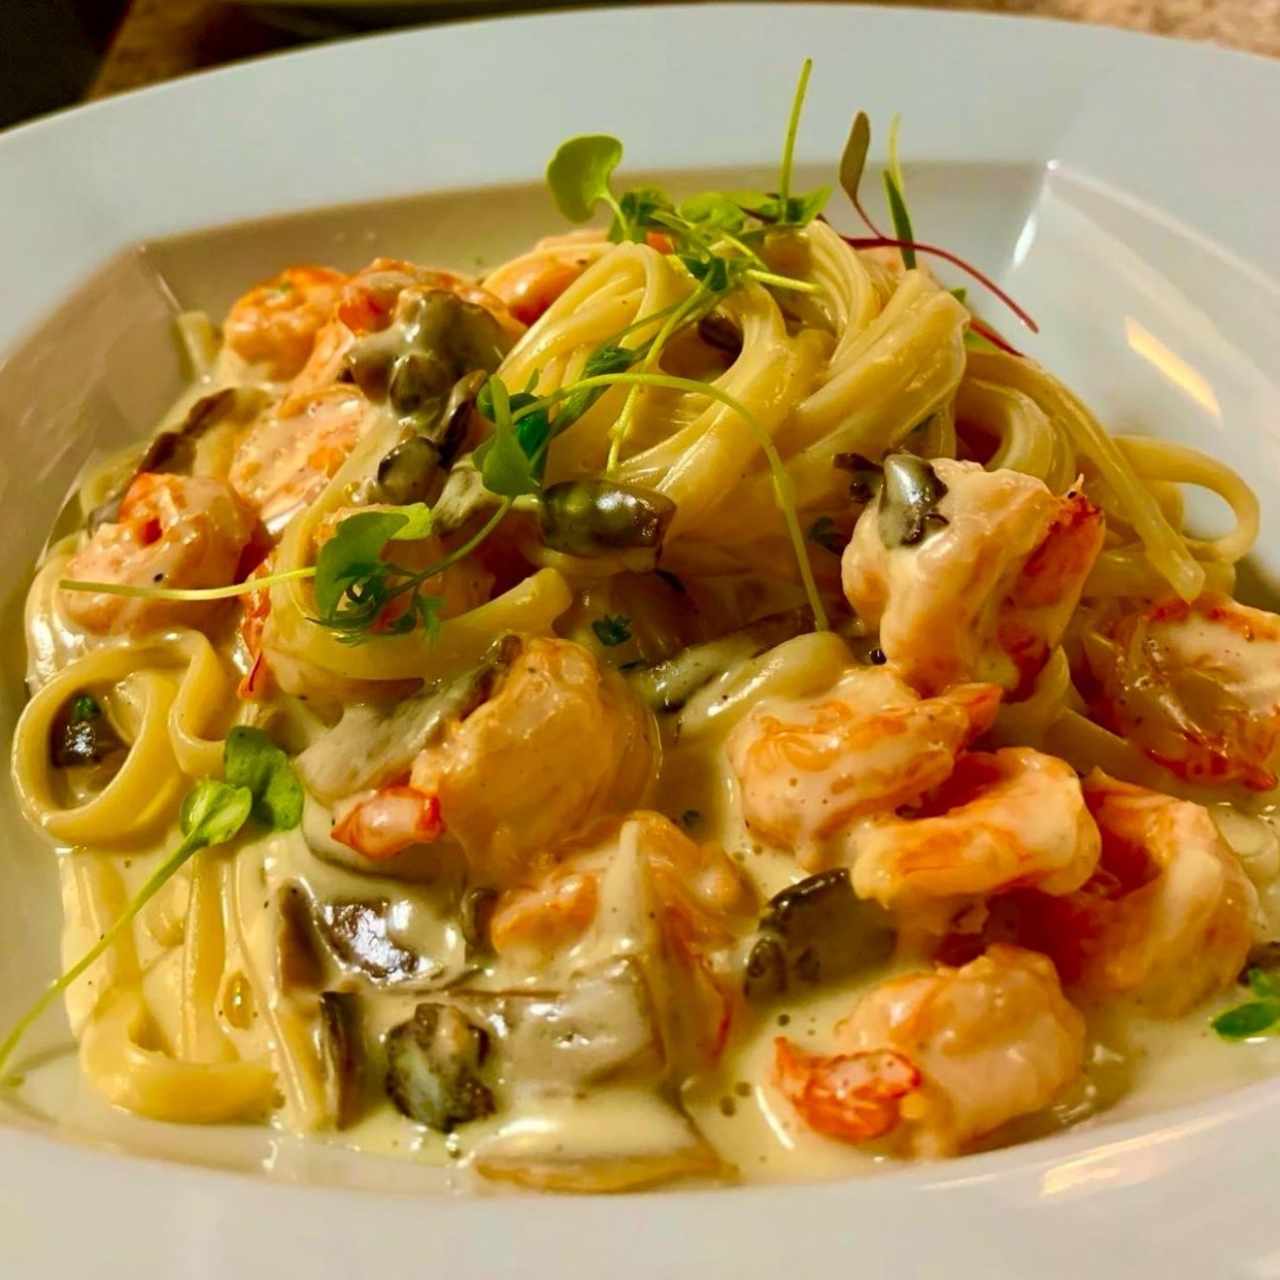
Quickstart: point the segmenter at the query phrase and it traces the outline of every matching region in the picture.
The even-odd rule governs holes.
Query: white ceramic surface
[[[854,107],[881,121],[900,109],[917,227],[997,272],[1044,326],[1027,347],[1063,374],[1115,429],[1149,429],[1207,446],[1250,474],[1267,504],[1260,572],[1280,576],[1280,166],[1280,64],[1198,47],[1046,22],[872,8],[695,6],[510,20],[373,38],[219,72],[93,106],[0,136],[0,546],[0,587],[8,603],[0,725],[9,731],[20,700],[12,651],[14,603],[67,484],[90,451],[143,431],[180,376],[166,330],[172,304],[223,307],[240,286],[290,257],[354,265],[377,249],[461,266],[508,250],[553,211],[534,184],[554,144],[575,131],[614,131],[626,140],[629,171],[720,169],[745,178],[773,162],[795,71],[804,54],[818,58],[799,153],[809,179],[835,161]],[[1034,1277],[1280,1276],[1273,1150],[1280,1142],[1280,1082],[1255,1085],[1147,1115],[1134,1110],[1041,1144],[839,1184],[580,1200],[495,1196],[460,1201],[424,1191],[411,1166],[258,1137],[145,1124],[80,1102],[58,1129],[40,1111],[67,1084],[65,1068],[46,1073],[27,1107],[0,1106],[0,1274],[134,1279],[292,1274],[316,1280],[382,1275],[743,1278],[853,1271],[865,1276]],[[57,914],[50,854],[20,826],[8,788],[0,799],[1,1024],[53,973]],[[206,235],[218,225],[353,201],[370,207]],[[66,1043],[65,1026],[51,1016],[33,1048]],[[162,1161],[160,1156],[267,1172],[249,1176]]]

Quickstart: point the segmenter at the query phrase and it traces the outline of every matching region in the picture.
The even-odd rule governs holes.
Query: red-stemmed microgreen
[[[855,209],[872,234],[868,236],[840,236],[854,250],[896,248],[902,253],[905,266],[913,266],[917,253],[939,257],[966,273],[1012,311],[1031,332],[1038,333],[1039,327],[1029,313],[987,275],[952,251],[916,239],[912,230],[903,195],[901,169],[897,159],[897,127],[891,129],[889,165],[885,175],[886,193],[897,234],[891,237],[880,231],[867,214],[861,202],[859,191],[871,139],[870,125],[865,113],[859,112],[854,119],[839,167],[841,185]],[[1006,342],[1002,349],[1013,350]]]

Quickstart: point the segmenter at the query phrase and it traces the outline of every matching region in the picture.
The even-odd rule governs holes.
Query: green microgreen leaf
[[[777,222],[782,210],[780,198],[776,195],[758,191],[738,190],[726,193],[728,199],[746,213],[769,222]]]
[[[425,503],[420,502],[396,507],[395,513],[404,517],[404,522],[389,538],[393,541],[416,541],[430,536],[433,528],[433,515],[431,509]]]
[[[963,339],[966,349],[988,352],[999,352],[999,348],[988,339],[971,328],[965,330]]]
[[[180,825],[185,837],[183,843],[190,851],[226,843],[233,838],[251,815],[255,799],[253,791],[247,786],[205,777],[197,782],[184,799],[180,809]]]
[[[859,111],[855,116],[841,157],[838,174],[840,184],[856,209],[860,209],[859,189],[864,172],[871,139],[870,121],[865,112]]]
[[[779,191],[784,209],[789,198],[793,166],[795,144],[813,63],[811,58],[806,58],[802,65],[794,96],[786,133],[780,170]]]
[[[524,450],[513,421],[511,399],[501,379],[492,376],[485,385],[488,389],[487,402],[492,414],[493,430],[489,438],[475,450],[474,459],[486,487],[494,493],[511,499],[540,491],[540,481],[529,454]]]
[[[728,259],[715,256],[703,259],[692,256],[684,256],[679,259],[692,276],[700,282],[708,292],[718,294],[728,291],[732,280],[738,279],[747,265],[744,259]],[[741,264],[740,268],[734,264]]]
[[[545,467],[546,447],[554,430],[548,412],[545,408],[536,408],[516,422],[514,427],[517,440],[523,453],[531,460],[535,477],[540,481]]]
[[[604,202],[611,206],[625,231],[629,235],[629,222],[609,188],[609,179],[623,157],[623,147],[619,139],[606,135],[586,135],[569,139],[559,147],[549,163],[546,172],[548,185],[561,213],[571,222],[582,223],[590,220],[598,204]]]
[[[361,644],[382,635],[403,635],[421,626],[429,643],[439,631],[439,615],[443,602],[436,596],[421,594],[420,587],[466,557],[484,542],[512,509],[513,499],[505,497],[476,532],[433,564],[419,570],[410,570],[390,561],[338,563],[331,571],[341,588],[331,609],[310,620],[335,632],[342,643]],[[338,526],[337,537],[349,522],[385,513],[363,512],[349,517]],[[367,555],[372,538],[365,529],[356,530],[364,545],[357,550]],[[403,609],[392,617],[387,608],[400,599],[405,601]],[[331,587],[325,598],[335,599]]]
[[[1280,1000],[1260,1000],[1241,1004],[1214,1018],[1211,1024],[1217,1034],[1226,1040],[1241,1040],[1268,1032],[1280,1021]]]
[[[315,568],[315,596],[318,616],[312,620],[339,633],[339,639],[347,643],[361,643],[377,634],[403,634],[422,624],[430,639],[437,626],[438,603],[418,603],[435,599],[418,594],[417,588],[460,556],[454,551],[441,562],[421,571],[410,570],[382,558],[388,542],[420,539],[430,534],[433,516],[425,504],[417,503],[391,509],[357,512],[340,522],[331,538],[320,548]],[[392,619],[385,613],[394,600],[408,596],[407,607]]]
[[[830,198],[832,191],[829,186],[823,186],[806,195],[788,198],[784,206],[782,222],[791,227],[804,227],[814,220],[823,210]]]
[[[898,140],[901,118],[896,114],[891,121],[889,136],[889,163],[883,175],[886,197],[897,239],[907,243],[901,250],[903,261],[908,270],[916,267],[913,230],[905,200],[905,186],[898,154]]]
[[[380,572],[381,557],[388,541],[409,523],[409,518],[397,511],[365,511],[348,516],[338,524],[333,535],[321,547],[317,556],[314,586],[316,605],[322,617],[334,617],[352,585]]]
[[[584,364],[582,379],[624,372],[630,369],[648,353],[649,343],[633,348],[607,344],[596,349]],[[555,428],[557,433],[565,430],[587,413],[608,388],[603,385],[570,388],[561,403],[555,419]]]
[[[70,705],[68,717],[70,723],[75,724],[93,720],[99,718],[102,714],[101,707],[95,698],[88,694],[80,694],[73,698]]]
[[[432,525],[431,511],[425,504],[417,503],[397,508],[354,513],[339,523],[332,537],[322,545],[316,560],[314,589],[317,607],[322,617],[331,618],[337,615],[345,597],[368,596],[371,581],[384,579],[392,570],[381,558],[388,542],[417,540],[429,536]]]
[[[25,1034],[46,1009],[112,946],[150,900],[195,853],[209,846],[226,843],[235,837],[249,816],[253,805],[253,796],[249,789],[213,779],[202,779],[183,801],[181,816],[182,841],[151,875],[119,915],[83,957],[50,984],[18,1021],[0,1046],[0,1072]]]
[[[234,726],[227,735],[224,751],[224,776],[228,784],[248,789],[253,797],[252,817],[273,832],[294,829],[301,820],[304,799],[302,787],[285,752],[260,729],[248,726]]]
[[[1280,986],[1273,975],[1258,967],[1253,967],[1248,970],[1247,979],[1250,990],[1260,999],[1280,1000]]]
[[[628,239],[644,241],[646,229],[661,225],[660,215],[671,213],[674,207],[669,197],[660,188],[642,187],[626,191],[619,200],[620,214],[615,215],[609,234],[610,240],[616,243]]]
[[[690,197],[681,203],[678,211],[680,216],[688,222],[710,230],[725,231],[736,234],[746,225],[747,215],[743,208],[728,195],[718,192],[705,192]]]
[[[622,615],[605,615],[591,622],[591,627],[598,641],[605,647],[615,647],[629,641],[632,635],[629,617]]]

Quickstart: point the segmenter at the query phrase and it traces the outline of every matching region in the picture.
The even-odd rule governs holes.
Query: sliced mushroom
[[[350,993],[326,991],[319,996],[319,1034],[326,1098],[326,1108],[338,1129],[348,1127],[358,1116],[364,1095],[364,1048],[360,1030],[358,998]]]
[[[379,983],[404,983],[438,978],[444,972],[444,966],[397,941],[391,931],[391,905],[385,898],[369,901],[328,901],[316,903],[314,913],[315,928],[341,965]]]
[[[469,455],[456,463],[450,471],[443,490],[433,510],[433,529],[441,534],[454,532],[462,528],[478,516],[490,513],[501,504],[502,498],[487,488],[480,473],[474,468]]]
[[[635,671],[629,677],[630,684],[641,700],[658,712],[677,712],[698,690],[735,665],[757,656],[812,627],[812,614],[802,609],[768,616],[715,640],[687,648],[665,662]]]
[[[679,1109],[655,1094],[632,1092],[622,1099],[606,1091],[550,1107],[539,1101],[534,1124],[525,1123],[517,1112],[498,1134],[479,1143],[475,1153],[475,1167],[482,1176],[537,1190],[587,1194],[624,1192],[684,1178],[727,1180],[734,1174]]]
[[[509,339],[493,316],[483,308],[463,300],[449,290],[431,290],[402,304],[399,317],[407,342],[423,350],[437,352],[455,368],[454,380],[465,370],[480,369],[490,373],[496,369],[510,344]]]
[[[50,740],[50,758],[59,768],[106,763],[124,751],[124,745],[98,701],[90,695],[82,694],[69,699],[59,713],[52,726]]]
[[[384,330],[363,335],[352,344],[344,357],[346,378],[352,382],[371,400],[380,401],[386,397],[393,366],[405,347],[403,331],[393,326]]]
[[[404,1115],[439,1132],[450,1132],[456,1127],[491,1114],[497,1109],[493,1093],[480,1077],[488,1049],[488,1033],[473,1024],[456,1008],[442,1003],[425,1003],[418,1005],[411,1019],[393,1028],[386,1037],[387,1074],[386,1091],[392,1102]]]
[[[719,312],[712,312],[701,319],[697,326],[698,337],[706,344],[736,358],[741,354],[743,343],[743,335],[740,327],[726,315]]]
[[[266,393],[258,389],[237,387],[223,389],[200,398],[192,407],[179,428],[161,432],[152,439],[125,483],[90,513],[87,523],[91,533],[102,524],[118,521],[122,501],[134,479],[143,472],[189,474],[194,466],[197,442],[212,427],[229,418],[243,421],[257,413],[268,400]]]
[[[855,452],[837,453],[833,461],[835,467],[850,474],[849,496],[856,503],[867,505],[875,499],[883,484],[883,470],[881,466],[862,455]]]
[[[400,417],[439,443],[442,423],[447,427],[467,392],[453,394],[463,376],[479,370],[483,377],[497,368],[509,344],[506,334],[487,311],[446,290],[431,290],[423,294],[402,294],[394,323],[384,330],[360,337],[346,354],[346,374],[371,400],[386,400]]]
[[[911,454],[899,453],[886,457],[883,464],[883,484],[879,497],[878,525],[882,542],[887,549],[918,544],[931,529],[945,525],[948,520],[937,511],[937,504],[948,491],[928,462]]]
[[[377,500],[395,505],[423,502],[433,506],[445,484],[445,473],[441,464],[440,451],[430,440],[418,435],[411,435],[388,452],[379,463],[376,475],[376,493],[370,496]]]
[[[469,888],[463,895],[459,912],[459,925],[469,956],[486,954],[491,951],[490,924],[498,896],[497,890],[489,886]]]
[[[421,415],[428,420],[434,421],[442,416],[447,397],[456,377],[449,363],[443,355],[433,350],[409,350],[400,355],[395,361],[390,372],[387,389],[387,400],[392,409],[403,417]]]
[[[585,557],[636,551],[650,553],[655,559],[676,509],[673,501],[658,492],[637,486],[596,479],[560,482],[545,489],[539,508],[540,529],[544,545],[553,550]]]
[[[421,750],[435,740],[451,720],[463,720],[490,697],[497,680],[519,655],[520,642],[517,636],[500,637],[478,665],[452,680],[439,684],[388,709],[370,704],[348,705],[341,722],[296,758],[295,767],[310,793],[329,803],[404,773]]]
[[[323,963],[315,945],[308,894],[299,885],[289,884],[280,888],[277,899],[275,953],[276,974],[280,987],[287,992],[302,989],[316,989],[322,985],[324,978]]]
[[[892,918],[874,903],[864,901],[855,896],[847,868],[837,868],[807,878],[775,895],[761,919],[759,934],[748,955],[744,979],[744,994],[757,1003],[780,995],[793,987],[838,981],[883,963],[893,950],[895,936]]]
[[[784,995],[788,987],[788,964],[786,951],[781,940],[768,933],[756,939],[748,955],[743,978],[743,991],[747,999],[753,1002],[762,1002]]]
[[[658,1081],[664,1066],[663,1047],[652,998],[643,969],[635,958],[626,957],[577,974],[563,990],[488,992],[458,988],[450,996],[475,1021],[485,1024],[501,1047],[504,1068],[523,1088],[563,1093],[607,1081],[647,1079]]]
[[[442,461],[447,465],[452,463],[468,438],[472,416],[478,396],[488,377],[488,373],[481,368],[465,374],[454,384],[438,424],[434,430],[427,433],[440,450]]]

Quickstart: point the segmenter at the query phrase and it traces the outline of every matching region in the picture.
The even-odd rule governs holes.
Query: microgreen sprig
[[[584,135],[572,138],[561,144],[549,162],[546,172],[547,184],[561,212],[570,222],[581,223],[590,220],[598,203],[605,202],[625,229],[632,222],[610,189],[609,179],[622,158],[623,150],[620,140],[607,135]]]
[[[964,271],[1012,311],[1024,325],[1034,333],[1040,332],[1037,323],[1009,294],[979,269],[949,250],[915,239],[906,207],[902,184],[901,168],[897,158],[897,124],[891,129],[889,165],[885,175],[886,194],[894,220],[896,235],[891,237],[881,232],[865,211],[859,192],[871,139],[870,124],[864,112],[855,115],[839,166],[840,184],[871,235],[859,237],[840,235],[852,249],[895,248],[901,251],[906,265],[914,266],[916,254],[936,256]],[[1001,340],[996,344],[1017,355],[1008,344]],[[991,338],[984,325],[981,330],[986,337]]]
[[[469,555],[494,531],[512,508],[513,498],[505,497],[484,524],[471,537],[423,570],[410,570],[382,558],[387,543],[407,536],[404,510],[358,512],[339,523],[334,534],[320,549],[315,568],[315,593],[318,615],[312,620],[338,633],[340,641],[357,645],[378,634],[402,636],[420,627],[430,640],[438,632],[442,599],[421,593],[419,587]],[[387,613],[390,604],[407,597],[405,611],[394,617]]]
[[[183,602],[209,602],[235,598],[268,588],[279,583],[309,579],[315,574],[315,567],[307,566],[223,586],[204,588],[173,588],[71,579],[59,579],[58,589],[139,599]]]
[[[1267,971],[1254,967],[1246,975],[1249,987],[1256,999],[1237,1005],[1214,1018],[1211,1023],[1212,1028],[1222,1039],[1237,1041],[1272,1032],[1280,1022],[1280,985]]]
[[[891,119],[888,140],[888,164],[882,175],[886,198],[897,238],[906,243],[902,251],[903,265],[909,270],[916,267],[913,230],[905,199],[905,186],[898,153],[898,139],[901,121],[900,115],[896,114]]]
[[[251,817],[269,830],[287,830],[297,826],[302,816],[303,790],[285,754],[261,730],[242,726],[231,730],[224,747],[224,780],[205,778],[196,783],[183,802],[180,813],[181,841],[156,869],[113,922],[79,961],[53,981],[15,1024],[0,1046],[0,1081],[9,1086],[21,1080],[3,1076],[3,1068],[28,1030],[52,1003],[78,979],[116,942],[145,906],[196,852],[232,841]]]
[[[813,63],[811,58],[804,58],[792,105],[785,137],[779,180],[779,194],[781,206],[784,211],[788,209],[794,158],[794,149]]]

